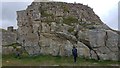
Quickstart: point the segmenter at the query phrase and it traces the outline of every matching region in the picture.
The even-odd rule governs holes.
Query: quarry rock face
[[[56,2],[34,2],[25,10],[17,11],[18,31],[18,38],[17,42],[21,44],[23,44],[22,45],[28,53],[30,55],[38,55],[43,54],[47,55],[60,56],[68,56],[72,55],[72,47],[75,46],[78,50],[78,56],[92,59],[101,60],[118,60],[118,51],[119,53],[118,44],[118,33],[111,30],[108,26],[103,23],[100,19],[94,12],[90,7],[78,3],[74,3]]]

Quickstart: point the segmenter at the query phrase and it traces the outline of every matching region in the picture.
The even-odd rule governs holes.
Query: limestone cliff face
[[[71,3],[59,2],[33,2],[26,10],[18,11],[17,10],[18,29],[18,35],[19,33],[18,39],[18,43],[22,44],[22,45],[25,49],[30,55],[49,54],[55,56],[59,55],[60,56],[68,56],[72,55],[72,47],[75,46],[77,47],[78,51],[78,56],[92,59],[103,60],[118,60],[118,51],[119,53],[118,44],[118,35],[117,33],[113,31],[101,21],[99,17],[95,14],[91,8],[85,5],[74,3],[76,4]]]

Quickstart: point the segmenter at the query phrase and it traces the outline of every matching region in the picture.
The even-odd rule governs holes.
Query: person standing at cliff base
[[[77,57],[77,50],[75,46],[73,46],[72,52],[74,60],[74,63],[76,63]]]
[[[20,56],[21,53],[19,48],[16,48],[16,53],[15,51],[16,56],[15,57],[20,59],[21,57],[20,58],[21,54]]]

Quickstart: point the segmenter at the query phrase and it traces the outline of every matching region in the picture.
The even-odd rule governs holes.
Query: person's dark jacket
[[[73,56],[76,57],[77,57],[77,49],[75,48],[73,48],[72,51]]]

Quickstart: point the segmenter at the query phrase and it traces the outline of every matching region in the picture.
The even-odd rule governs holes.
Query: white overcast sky
[[[82,3],[82,4],[90,6],[92,9],[93,7],[94,12],[100,17],[103,22],[113,29],[119,30],[118,29],[118,3],[120,0],[53,0],[56,1],[70,2],[72,3],[76,2],[77,3]],[[5,29],[9,26],[15,26],[13,27],[17,28],[17,24],[16,17],[17,17],[16,15],[16,11],[21,10],[22,10],[26,9],[28,5],[30,5],[33,0],[2,0],[0,3],[0,17],[1,15],[0,20],[0,28],[5,28]]]

